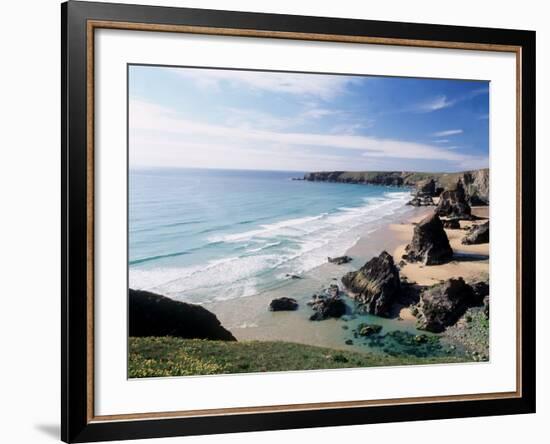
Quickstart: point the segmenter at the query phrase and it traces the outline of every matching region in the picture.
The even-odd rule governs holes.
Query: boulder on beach
[[[453,229],[460,229],[460,223],[459,219],[453,218],[449,219],[442,220],[442,221],[444,228]]]
[[[380,333],[381,329],[382,331],[382,326],[377,324],[372,324],[362,323],[358,325],[357,329],[357,333],[361,336],[369,336]]]
[[[431,206],[435,205],[435,204],[432,197],[430,196],[422,196],[416,195],[413,199],[407,202],[406,205],[409,205],[417,207],[424,206]]]
[[[302,279],[302,277],[298,275],[294,274],[287,273],[286,276],[287,277],[291,279]]]
[[[489,220],[483,224],[475,225],[471,228],[470,232],[463,238],[461,242],[465,245],[480,244],[489,243]]]
[[[467,201],[465,192],[462,181],[459,179],[455,186],[442,192],[439,198],[439,202],[436,209],[436,213],[440,216],[461,219],[471,219],[471,208]]]
[[[468,284],[472,287],[474,294],[474,303],[479,306],[483,301],[489,294],[489,281],[479,281],[477,282],[471,282]]]
[[[298,309],[298,304],[296,300],[292,298],[286,297],[277,298],[272,300],[269,306],[269,311],[293,311]]]
[[[327,258],[329,263],[334,263],[332,264],[340,265],[348,263],[352,261],[352,258],[346,255],[342,256],[336,257],[329,257]]]
[[[444,230],[442,222],[435,212],[422,220],[415,226],[413,236],[411,243],[407,245],[403,259],[412,262],[421,262],[427,265],[432,265],[441,264],[450,261],[453,256],[453,252],[450,246],[448,238]]]
[[[393,257],[384,250],[378,257],[374,257],[356,272],[350,272],[343,276],[342,282],[353,294],[353,296],[360,305],[360,309],[365,312],[380,316],[387,317],[391,316],[391,310],[399,295],[401,286],[400,281],[399,272],[394,263]]]
[[[473,289],[470,285],[466,284],[463,279],[460,277],[456,279],[452,278],[441,284],[435,285],[426,289],[421,293],[420,300],[415,310],[417,319],[417,328],[437,333],[444,331],[446,327],[454,325],[466,311],[469,308],[479,304]]]
[[[202,339],[236,341],[235,337],[223,327],[215,315],[201,306],[178,301],[147,291],[129,289],[129,336],[134,337],[157,336],[171,336],[190,339]]]
[[[346,312],[346,303],[338,296],[318,296],[309,304],[315,311],[315,313],[311,315],[309,319],[313,321],[319,321],[331,318],[341,318]]]

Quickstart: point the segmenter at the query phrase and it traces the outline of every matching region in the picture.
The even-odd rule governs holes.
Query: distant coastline
[[[480,199],[474,203],[479,204],[489,204],[489,168],[479,169],[453,173],[439,172],[386,171],[322,171],[306,173],[303,177],[297,177],[296,180],[357,184],[369,184],[393,186],[403,186],[416,187],[430,180],[434,180],[436,188],[442,191],[454,185],[460,180],[464,186],[466,191],[469,196],[475,196]]]

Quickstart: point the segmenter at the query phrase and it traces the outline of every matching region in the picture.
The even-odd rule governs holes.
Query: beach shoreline
[[[373,257],[385,250],[391,253],[403,244],[403,234],[391,227],[403,224],[407,226],[430,213],[434,209],[424,207],[418,208],[410,207],[408,211],[393,218],[389,217],[386,223],[362,236],[344,253],[354,259],[346,265],[336,265],[327,262],[303,274],[300,279],[290,279],[277,289],[250,296],[227,300],[204,303],[204,307],[216,314],[222,324],[228,328],[239,341],[262,340],[277,340],[329,347],[337,349],[367,352],[379,352],[379,350],[346,344],[345,341],[350,331],[360,323],[366,321],[379,323],[388,331],[401,330],[416,334],[420,332],[415,327],[415,320],[411,318],[400,320],[382,318],[371,315],[366,315],[353,319],[327,319],[320,322],[313,322],[308,319],[314,311],[306,304],[314,294],[336,282],[343,291],[340,278],[347,272],[356,270]],[[297,300],[300,309],[293,311],[270,312],[268,308],[270,301],[279,297],[291,297]]]
[[[396,265],[400,262],[406,246],[411,240],[415,224],[433,212],[435,207],[411,207],[409,211],[388,220],[380,227],[360,237],[354,245],[344,253],[354,259],[346,265],[323,264],[303,274],[300,279],[291,279],[279,288],[251,296],[228,300],[208,302],[203,305],[216,315],[222,324],[234,334],[238,341],[283,341],[370,353],[384,353],[379,348],[366,346],[362,343],[352,343],[350,334],[362,321],[382,325],[385,332],[401,331],[416,335],[428,333],[416,329],[416,318],[408,307],[402,308],[397,318],[384,318],[372,315],[346,316],[340,319],[331,318],[318,322],[310,321],[309,317],[313,312],[307,304],[313,294],[335,283],[345,291],[340,279],[346,272],[357,270],[367,261],[385,251],[393,255]],[[471,245],[462,245],[461,240],[469,226],[488,221],[489,206],[472,207],[472,214],[480,219],[475,221],[461,221],[460,229],[445,229],[456,258],[442,265],[427,266],[402,262],[399,266],[401,278],[408,282],[428,286],[440,283],[451,278],[463,277],[467,282],[488,279],[489,271],[489,244]],[[268,308],[270,301],[279,297],[290,297],[297,300],[299,307],[296,311],[270,312]]]

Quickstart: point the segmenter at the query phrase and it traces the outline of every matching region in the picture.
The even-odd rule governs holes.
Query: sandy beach
[[[391,253],[402,247],[413,228],[413,222],[421,219],[434,210],[430,208],[413,208],[400,218],[400,224],[394,220],[360,238],[346,253],[353,258],[353,262],[343,265],[327,263],[317,267],[304,274],[301,279],[290,279],[282,283],[279,288],[255,295],[232,300],[218,301],[205,304],[205,308],[215,313],[220,320],[235,336],[239,340],[281,340],[348,350],[353,349],[367,351],[364,346],[356,347],[345,344],[345,339],[349,336],[349,332],[361,322],[375,322],[383,326],[386,331],[400,330],[416,334],[423,333],[415,328],[415,318],[404,313],[400,320],[382,318],[367,314],[359,316],[344,317],[344,319],[328,319],[321,322],[313,322],[308,320],[313,312],[307,304],[313,295],[332,284],[336,283],[343,289],[340,278],[349,271],[355,271],[370,259],[384,250]],[[271,300],[284,296],[296,299],[300,308],[294,311],[269,312],[268,307]]]
[[[415,224],[434,211],[434,207],[411,208],[399,221],[392,221],[360,238],[346,253],[353,258],[352,262],[344,265],[324,264],[308,272],[300,279],[290,279],[282,283],[280,287],[263,293],[234,300],[218,301],[206,304],[206,308],[216,314],[223,325],[227,327],[239,341],[258,340],[278,340],[367,352],[380,352],[380,349],[344,344],[350,332],[361,322],[372,322],[383,326],[386,332],[400,330],[415,334],[426,334],[415,328],[416,319],[407,307],[402,309],[398,318],[390,319],[370,315],[346,316],[342,319],[330,319],[320,322],[308,321],[312,311],[307,305],[312,295],[334,283],[343,288],[340,279],[346,272],[358,269],[367,261],[384,250],[393,255],[396,263],[400,262],[406,246],[411,241]],[[400,267],[400,275],[409,282],[424,285],[433,285],[453,277],[463,277],[467,282],[487,278],[489,271],[489,244],[473,245],[462,245],[461,240],[466,233],[465,229],[473,224],[483,223],[488,216],[489,207],[472,207],[472,214],[482,219],[475,221],[460,221],[461,229],[445,229],[455,255],[454,261],[441,265],[424,266],[420,264],[402,263]],[[269,312],[268,307],[271,300],[284,296],[294,298],[299,303],[299,309],[295,311]]]
[[[432,285],[453,277],[461,276],[467,281],[485,279],[489,272],[489,244],[463,245],[460,240],[464,237],[464,229],[474,225],[484,223],[488,217],[489,207],[472,207],[472,214],[484,219],[476,221],[460,221],[460,229],[445,229],[446,233],[455,256],[454,260],[446,264],[426,266],[418,263],[406,263],[400,270],[401,276],[406,278],[409,282],[421,285]],[[411,219],[407,224],[392,224],[389,228],[402,242],[393,252],[394,259],[401,258],[405,251],[405,247],[412,237],[414,226],[413,224],[422,220],[422,215]]]

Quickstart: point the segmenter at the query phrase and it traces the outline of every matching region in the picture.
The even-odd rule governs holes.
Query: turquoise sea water
[[[298,172],[178,169],[135,169],[129,175],[129,287],[150,290],[178,299],[199,303],[248,296],[272,289],[289,279],[287,274],[303,274],[327,261],[327,256],[343,255],[357,240],[393,216],[397,217],[408,209],[404,205],[410,194],[409,190],[382,186],[305,182],[290,180],[304,175]]]

